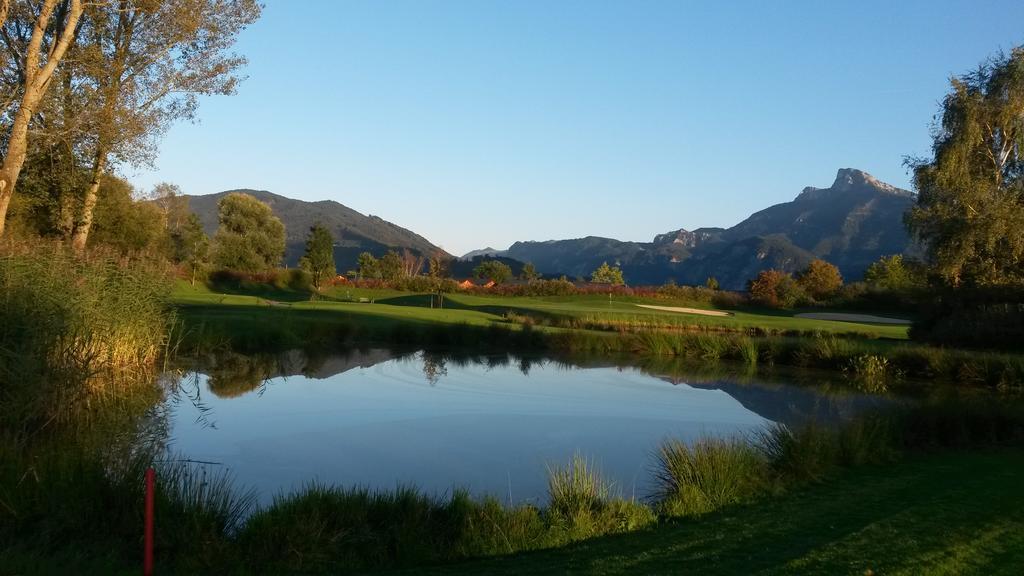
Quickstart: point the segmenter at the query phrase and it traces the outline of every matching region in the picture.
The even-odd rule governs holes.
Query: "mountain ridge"
[[[725,289],[743,289],[747,280],[765,268],[776,268],[792,272],[804,267],[811,259],[822,258],[838,266],[846,279],[859,279],[869,264],[885,254],[919,253],[902,224],[902,215],[917,198],[914,193],[886,183],[859,169],[841,168],[829,188],[805,187],[793,200],[762,209],[730,228],[704,227],[693,230],[679,229],[655,235],[651,242],[633,242],[590,236],[576,239],[515,242],[502,255],[519,260],[530,261],[543,273],[562,271],[573,276],[586,276],[604,261],[621,266],[628,282],[658,284],[671,280],[684,284],[700,284],[713,275]]]
[[[337,268],[340,273],[355,267],[358,254],[366,250],[378,257],[393,249],[400,252],[407,249],[419,256],[438,254],[449,255],[419,234],[372,214],[365,215],[334,200],[303,201],[286,197],[266,190],[234,189],[206,195],[187,195],[190,210],[198,216],[206,232],[212,236],[215,232],[218,224],[217,202],[226,195],[237,192],[248,194],[269,205],[276,216],[285,224],[286,234],[285,264],[295,266],[304,252],[306,236],[311,226],[318,223],[327,227],[335,238],[334,254]]]

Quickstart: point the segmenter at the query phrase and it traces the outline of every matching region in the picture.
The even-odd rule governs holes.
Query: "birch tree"
[[[0,29],[9,51],[7,56],[15,71],[13,89],[5,97],[3,115],[9,122],[0,170],[0,236],[4,232],[7,211],[27,155],[30,123],[41,101],[49,88],[55,72],[73,42],[84,9],[82,0],[49,0],[17,2],[13,4],[8,0],[0,0]],[[15,49],[24,46],[23,50]]]
[[[81,209],[74,225],[71,245],[80,250],[86,245],[103,176],[116,164],[142,165],[151,162],[159,139],[174,121],[194,118],[199,96],[233,94],[240,79],[237,73],[247,60],[231,51],[239,32],[259,17],[262,7],[254,0],[118,0],[89,6],[80,39],[83,66],[92,94],[89,146],[84,160],[90,172],[89,182],[81,194]]]
[[[1024,286],[1024,50],[1023,46],[991,59],[972,73],[952,78],[950,92],[943,101],[939,121],[933,132],[933,158],[910,160],[918,195],[917,202],[907,216],[909,227],[925,243],[933,269],[949,286]]]

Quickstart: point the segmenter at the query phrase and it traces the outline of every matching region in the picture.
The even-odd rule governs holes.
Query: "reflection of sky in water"
[[[546,491],[546,465],[566,463],[577,450],[597,461],[625,495],[646,493],[652,452],[666,435],[684,438],[745,433],[768,422],[724,392],[671,384],[636,371],[611,368],[567,368],[551,363],[534,364],[527,377],[514,366],[447,365],[447,372],[432,386],[424,375],[422,360],[417,357],[411,360],[389,360],[367,368],[359,367],[320,380],[296,376],[271,379],[264,388],[229,399],[210,394],[205,375],[198,376],[200,401],[212,426],[199,424],[200,410],[187,401],[177,403],[172,412],[171,449],[191,459],[224,463],[242,485],[256,487],[265,502],[279,491],[293,489],[312,479],[334,484],[392,488],[399,483],[414,484],[429,492],[445,493],[458,485],[477,493],[490,493],[518,501],[543,501]]]

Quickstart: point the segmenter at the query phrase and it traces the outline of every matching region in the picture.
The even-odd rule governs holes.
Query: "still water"
[[[648,491],[653,449],[667,436],[685,439],[749,434],[773,422],[796,423],[807,419],[840,420],[886,400],[860,393],[827,393],[817,389],[730,375],[661,376],[647,369],[573,364],[551,360],[496,357],[454,359],[425,353],[398,354],[385,350],[366,350],[313,359],[294,353],[272,357],[248,357],[232,354],[197,361],[178,379],[167,405],[167,449],[176,457],[211,463],[229,470],[240,485],[257,489],[262,501],[315,480],[330,484],[387,489],[412,484],[430,493],[450,494],[454,486],[518,503],[546,501],[546,467],[566,463],[577,451],[595,461],[623,495],[643,497]]]

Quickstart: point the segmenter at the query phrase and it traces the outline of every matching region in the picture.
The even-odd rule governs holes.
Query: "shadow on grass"
[[[445,297],[443,301],[443,308],[451,310],[461,310],[478,312],[502,318],[507,317],[509,313],[532,318],[536,321],[545,323],[554,324],[563,321],[570,321],[574,318],[569,315],[553,313],[525,307],[500,305],[469,305],[458,300]],[[431,307],[431,301],[437,306],[438,300],[435,295],[427,294],[416,294],[392,297],[376,300],[376,303],[389,305],[427,308]]]
[[[417,574],[604,574],[608,575],[697,573],[706,574],[801,574],[934,573],[1015,574],[1024,561],[1024,498],[1017,481],[1024,472],[1024,451],[1007,450],[991,453],[930,456],[896,466],[873,467],[855,471],[834,482],[797,491],[779,499],[725,509],[696,519],[681,520],[636,533],[602,537],[562,548],[417,570]]]

